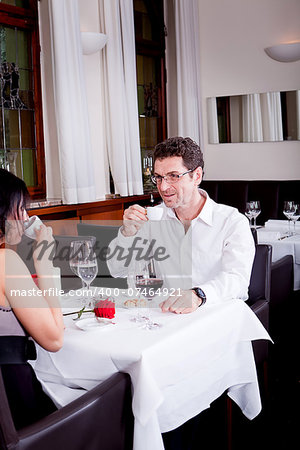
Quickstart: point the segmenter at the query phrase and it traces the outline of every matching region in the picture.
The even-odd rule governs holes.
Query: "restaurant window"
[[[134,10],[136,53],[137,79],[138,108],[141,156],[144,190],[145,192],[153,190],[153,186],[150,177],[153,167],[153,152],[155,145],[166,138],[166,130],[165,67],[165,41],[163,7],[163,0],[134,0]]]
[[[5,168],[24,180],[29,189],[32,198],[45,198],[45,168],[43,144],[43,136],[40,75],[38,20],[37,0],[7,0],[0,2],[0,78],[1,88],[0,111],[0,167]]]

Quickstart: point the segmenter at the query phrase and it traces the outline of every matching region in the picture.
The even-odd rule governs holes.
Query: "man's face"
[[[157,184],[158,191],[167,207],[176,208],[189,205],[198,193],[198,186],[201,181],[202,174],[202,170],[199,166],[192,174],[192,178],[189,173],[181,177],[176,183],[172,184],[163,179],[162,182]],[[156,159],[154,167],[154,174],[157,175],[164,176],[173,173],[178,175],[188,171],[187,167],[183,163],[182,157],[173,156],[175,157],[169,157],[162,159]]]

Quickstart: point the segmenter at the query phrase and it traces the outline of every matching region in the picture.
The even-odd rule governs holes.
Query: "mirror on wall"
[[[300,140],[300,90],[291,91],[271,92],[240,95],[213,97],[207,99],[208,137],[208,142],[212,144],[221,143],[264,142],[271,142],[289,140]]]

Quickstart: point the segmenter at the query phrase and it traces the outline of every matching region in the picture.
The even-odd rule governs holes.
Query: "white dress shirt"
[[[247,300],[248,296],[248,289],[255,250],[254,242],[247,218],[240,213],[235,208],[214,202],[205,191],[200,190],[202,196],[207,197],[204,205],[198,216],[192,220],[189,229],[185,232],[184,226],[178,219],[173,209],[167,207],[163,204],[156,206],[164,209],[161,221],[147,221],[135,236],[126,237],[119,231],[117,238],[110,243],[110,255],[115,254],[106,261],[113,277],[126,277],[128,273],[135,271],[135,260],[131,258],[130,264],[126,266],[124,257],[136,238],[135,246],[144,249],[144,256],[149,245],[153,246],[152,253],[158,252],[154,258],[157,266],[164,279],[164,287],[171,288],[191,289],[193,287],[200,287],[206,295],[207,302],[211,304],[233,299]],[[122,258],[116,256],[118,246],[123,249]],[[132,252],[136,255],[137,251]]]

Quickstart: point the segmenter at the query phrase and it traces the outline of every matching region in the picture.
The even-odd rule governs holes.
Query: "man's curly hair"
[[[154,150],[154,164],[157,159],[161,160],[168,157],[172,157],[177,156],[182,157],[184,165],[186,166],[188,170],[193,170],[199,167],[204,168],[203,154],[198,144],[188,137],[185,138],[181,137],[173,137],[167,139],[161,143],[157,144]]]

